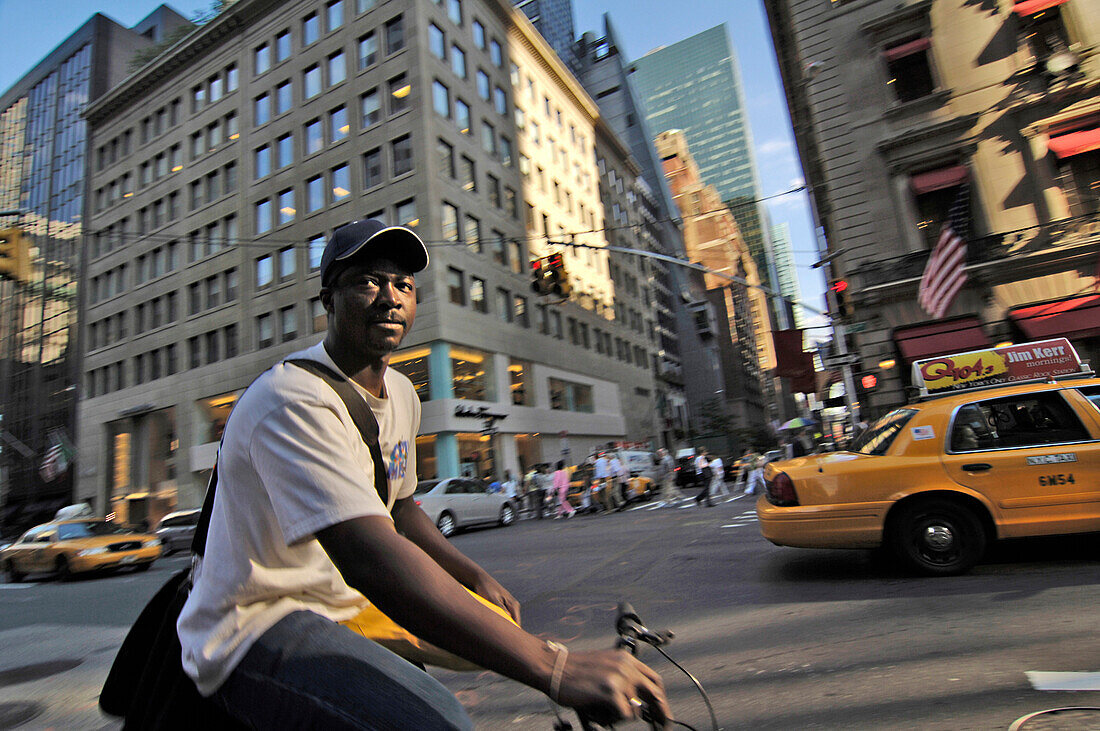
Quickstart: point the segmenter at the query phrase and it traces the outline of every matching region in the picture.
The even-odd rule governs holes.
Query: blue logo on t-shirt
[[[407,440],[403,440],[394,446],[389,455],[387,475],[390,481],[398,480],[404,477],[407,472],[409,448],[409,444]]]

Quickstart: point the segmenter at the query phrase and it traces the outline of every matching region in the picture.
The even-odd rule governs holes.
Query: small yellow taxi
[[[157,536],[133,531],[127,527],[100,519],[83,519],[50,522],[34,527],[27,531],[15,542],[0,552],[0,564],[11,581],[18,582],[31,573],[49,572],[64,580],[75,574],[119,568],[132,567],[140,571],[147,570],[161,554],[161,541]]]
[[[756,507],[763,536],[776,545],[815,548],[889,548],[909,569],[934,576],[964,573],[980,561],[991,540],[1100,531],[1100,382],[1064,338],[933,358],[913,363],[913,383],[920,395],[913,402],[889,412],[855,438],[848,451],[816,455],[770,464],[765,468],[765,490]]]

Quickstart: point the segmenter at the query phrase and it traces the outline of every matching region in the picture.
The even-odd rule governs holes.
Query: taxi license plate
[[[137,556],[126,556],[121,558],[120,563],[123,564],[128,564],[133,563],[137,560]]]

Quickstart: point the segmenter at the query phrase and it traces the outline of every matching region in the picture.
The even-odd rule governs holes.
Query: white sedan
[[[447,478],[440,480],[425,480],[418,483],[414,496],[417,503],[445,536],[449,537],[459,529],[475,525],[496,524],[506,526],[515,522],[517,515],[516,505],[503,493],[489,493],[487,483],[479,479],[467,478]]]

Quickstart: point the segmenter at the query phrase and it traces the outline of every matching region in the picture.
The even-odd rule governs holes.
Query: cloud
[[[774,139],[763,142],[755,147],[758,155],[762,157],[769,156],[792,156],[794,151],[793,143],[789,140],[785,139]]]

